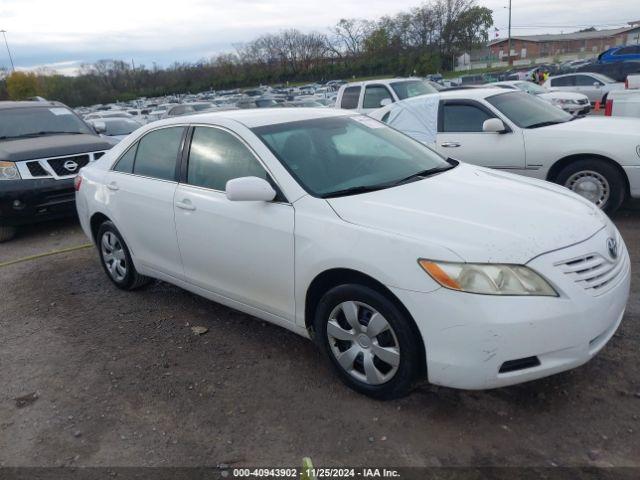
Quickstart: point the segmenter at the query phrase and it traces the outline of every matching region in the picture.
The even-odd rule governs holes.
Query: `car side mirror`
[[[272,201],[276,196],[276,192],[270,184],[264,179],[252,176],[250,177],[242,177],[229,180],[226,184],[225,191],[227,199],[231,201]]]
[[[392,103],[393,103],[392,99],[388,98],[385,98],[380,101],[380,106],[383,107],[391,104]]]
[[[94,121],[93,124],[94,129],[98,134],[102,134],[106,133],[106,126],[105,122],[99,121]]]
[[[497,118],[493,118],[486,120],[483,124],[483,132],[488,133],[506,133],[507,129],[503,121]]]
[[[598,82],[594,82],[594,87],[599,88],[601,87],[601,84]]]

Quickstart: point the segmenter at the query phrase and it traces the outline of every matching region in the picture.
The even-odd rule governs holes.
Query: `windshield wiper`
[[[49,135],[64,134],[83,134],[83,132],[59,131],[38,131],[40,132],[35,132],[12,136],[0,136],[0,140],[11,139],[29,138],[34,137]]]
[[[558,124],[565,123],[564,121],[544,121],[546,122],[541,122],[530,125],[526,128],[530,129],[537,128],[554,125]]]
[[[383,189],[388,188],[388,185],[375,185],[371,186],[357,186],[339,190],[321,195],[321,198],[331,198],[350,195],[365,193],[379,190]]]
[[[398,180],[387,185],[389,186],[396,186],[422,179],[429,176],[446,171],[452,169],[456,165],[446,165],[448,166],[438,167],[417,172],[411,175]]]

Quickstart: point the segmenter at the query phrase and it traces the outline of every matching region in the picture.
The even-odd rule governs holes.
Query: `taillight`
[[[613,100],[611,99],[606,100],[604,116],[612,116],[613,104]]]
[[[74,179],[74,187],[75,191],[79,191],[81,186],[81,184],[83,179],[81,175],[77,175]]]

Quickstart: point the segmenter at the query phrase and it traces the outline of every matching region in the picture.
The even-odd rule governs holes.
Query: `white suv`
[[[437,91],[429,82],[419,78],[394,78],[392,79],[382,79],[348,83],[341,86],[336,99],[336,107],[341,109],[354,110],[361,113],[367,113],[386,105],[409,98],[430,93],[436,93]]]
[[[605,215],[580,197],[556,185],[445,160],[420,143],[368,117],[327,109],[270,109],[206,114],[163,121],[149,125],[128,137],[96,163],[84,168],[76,181],[78,214],[85,233],[96,242],[101,264],[116,287],[133,290],[155,277],[314,339],[342,379],[355,390],[380,398],[396,397],[407,392],[415,378],[426,375],[435,384],[468,389],[492,388],[538,378],[581,365],[602,349],[620,325],[629,293],[630,261],[621,236]]]

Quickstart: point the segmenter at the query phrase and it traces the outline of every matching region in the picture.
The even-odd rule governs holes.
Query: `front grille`
[[[49,174],[41,165],[38,161],[34,161],[30,162],[27,162],[27,167],[30,173],[33,177],[38,177],[49,176]]]
[[[48,160],[47,162],[58,176],[68,176],[77,174],[80,169],[88,164],[90,159],[88,155],[78,155],[74,156],[57,158]]]
[[[608,287],[613,286],[617,277],[624,271],[625,264],[624,259],[625,257],[620,237],[618,237],[618,255],[616,259],[604,256],[599,253],[593,253],[555,264],[567,275],[571,276],[574,281],[590,293],[594,295],[598,295],[608,290]]]

